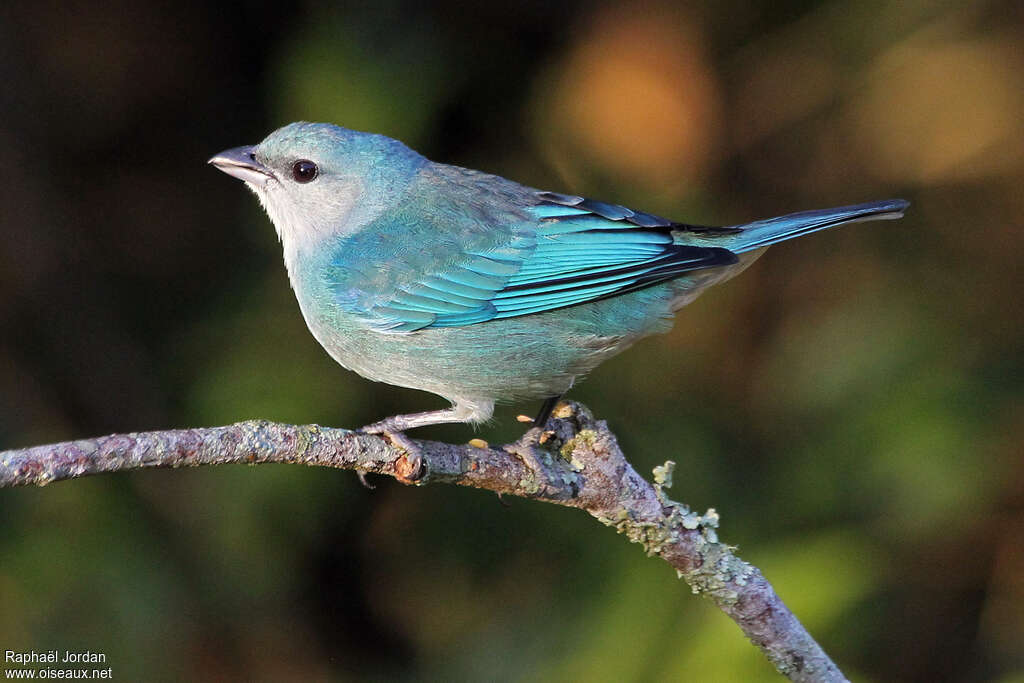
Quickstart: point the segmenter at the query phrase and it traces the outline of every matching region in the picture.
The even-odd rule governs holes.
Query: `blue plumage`
[[[496,401],[558,396],[596,365],[645,336],[668,329],[671,315],[706,288],[738,273],[773,243],[845,223],[899,217],[908,203],[896,200],[794,214],[738,226],[715,227],[688,225],[613,204],[526,187],[496,176],[431,162],[394,140],[323,124],[292,124],[273,133],[258,146],[232,149],[210,160],[219,168],[246,181],[268,211],[282,240],[286,266],[306,321],[318,341],[339,363],[372,379],[434,392],[451,400],[452,409],[395,417],[373,426],[373,430],[394,432],[429,423],[487,420]]]
[[[396,288],[389,299],[369,306],[350,301],[342,304],[351,313],[362,316],[379,331],[409,332],[427,327],[455,327],[569,307],[669,280],[691,270],[735,264],[739,258],[725,248],[679,244],[672,235],[672,222],[615,205],[557,194],[558,204],[544,199],[548,193],[537,193],[532,200],[538,203],[521,207],[524,214],[519,223],[520,234],[499,248],[454,251],[440,255],[435,262],[419,258],[420,280]],[[352,252],[363,252],[349,243],[341,247],[335,263],[343,272]],[[451,285],[464,286],[458,292]],[[367,232],[375,235],[372,224]]]
[[[802,212],[737,226],[738,231],[723,243],[736,254],[770,246],[783,241],[832,227],[853,222],[899,218],[910,204],[904,200],[894,199],[837,208]]]

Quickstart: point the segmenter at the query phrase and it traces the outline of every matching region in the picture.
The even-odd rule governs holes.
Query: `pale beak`
[[[272,171],[257,160],[252,146],[243,146],[230,149],[211,157],[208,162],[224,172],[251,184],[262,186],[270,179],[274,178]]]

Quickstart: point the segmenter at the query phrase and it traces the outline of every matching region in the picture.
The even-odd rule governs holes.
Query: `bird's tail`
[[[891,199],[857,205],[801,212],[731,227],[739,231],[727,237],[730,243],[728,248],[735,253],[741,253],[770,246],[782,241],[839,225],[854,222],[896,219],[902,217],[905,209],[909,206],[909,202],[901,199]]]

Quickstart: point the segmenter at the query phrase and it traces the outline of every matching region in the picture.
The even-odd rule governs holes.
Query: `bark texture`
[[[841,672],[780,599],[758,569],[738,558],[717,536],[718,514],[712,509],[700,515],[667,497],[674,462],[655,468],[653,484],[640,476],[626,460],[613,434],[580,404],[560,403],[544,430],[532,428],[517,442],[496,448],[414,441],[420,453],[409,453],[382,437],[344,429],[307,425],[297,426],[254,420],[218,427],[122,434],[0,452],[0,487],[37,485],[99,473],[151,467],[185,467],[237,463],[290,463],[340,468],[392,476],[408,484],[450,483],[579,508],[669,563],[696,593],[705,595],[730,617],[783,675],[794,681],[846,681]]]

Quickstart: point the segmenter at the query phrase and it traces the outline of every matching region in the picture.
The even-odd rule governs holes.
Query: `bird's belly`
[[[336,306],[314,307],[319,313],[312,317],[303,305],[305,319],[315,337],[337,362],[371,380],[428,391],[455,401],[462,399],[504,402],[548,397],[566,392],[578,378],[643,337],[670,329],[673,310],[704,288],[681,280],[607,299],[536,314],[454,327],[425,328],[414,332],[384,333],[372,329],[358,318]]]
[[[306,315],[307,324],[319,342],[339,364],[371,380],[432,392],[451,400],[468,399],[507,402],[548,397],[566,392],[576,379],[646,335],[668,330],[669,296],[654,297],[642,292],[544,313],[455,327],[428,328],[406,333],[386,333],[372,330],[355,317],[334,309],[315,317]],[[649,305],[656,297],[658,306]]]
[[[491,400],[501,402],[544,397],[564,393],[572,384],[575,377],[588,371],[614,352],[620,340],[605,338],[575,338],[570,335],[555,336],[540,329],[525,329],[521,326],[492,322],[463,327],[423,329],[417,332],[392,334],[363,329],[343,333],[335,326],[314,332],[321,344],[340,364],[371,380],[428,391],[455,401],[459,399]]]

